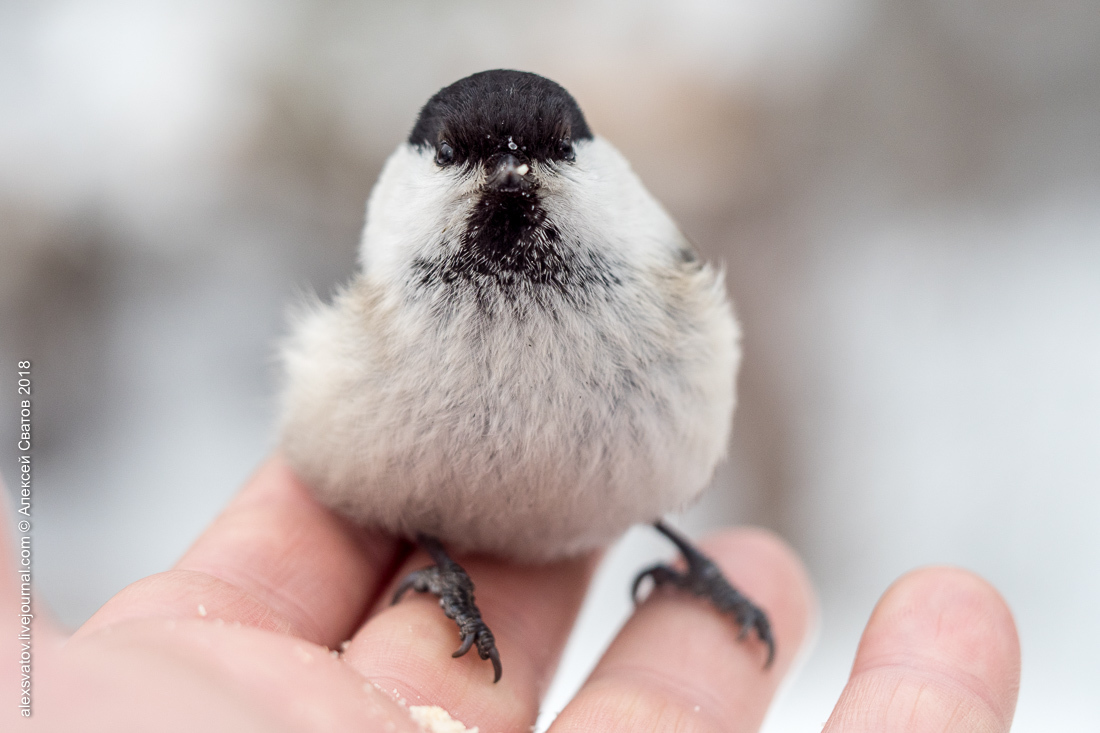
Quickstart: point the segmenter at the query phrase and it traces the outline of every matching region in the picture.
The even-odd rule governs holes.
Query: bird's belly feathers
[[[406,304],[391,307],[353,287],[331,306],[319,309],[302,321],[286,352],[287,376],[281,446],[294,467],[324,502],[359,522],[409,536],[421,531],[438,537],[454,549],[488,552],[525,560],[542,560],[577,553],[609,542],[634,523],[653,520],[695,496],[707,482],[726,444],[737,357],[736,327],[722,298],[697,324],[663,324],[659,315],[634,321],[614,316],[616,303],[593,306],[608,309],[597,318],[578,310],[531,310],[518,317],[455,313],[432,319]]]

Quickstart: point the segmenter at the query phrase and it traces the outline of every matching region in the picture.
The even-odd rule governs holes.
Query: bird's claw
[[[494,683],[500,680],[502,669],[499,654],[495,645],[495,639],[492,633],[480,618],[467,623],[464,628],[472,628],[473,630],[463,630],[464,626],[460,625],[460,630],[462,634],[462,644],[451,656],[455,658],[463,656],[476,644],[479,657],[484,660],[490,660],[494,669]]]
[[[453,658],[457,658],[466,654],[472,646],[476,638],[476,634],[470,633],[463,638],[461,645],[452,655]]]
[[[663,564],[654,565],[644,570],[635,578],[632,588],[632,598],[639,604],[638,590],[645,577],[653,579],[654,589],[664,585],[671,585],[707,600],[720,612],[733,617],[740,628],[737,639],[744,640],[752,630],[768,650],[764,668],[770,668],[775,656],[775,643],[768,617],[762,610],[730,584],[716,564],[681,536],[660,522],[654,526],[679,546],[688,564],[687,571],[680,571]]]
[[[500,680],[502,673],[502,667],[498,651],[494,644],[487,652],[483,653],[479,647],[479,654],[483,660],[488,657],[494,669],[494,684]]]
[[[436,565],[421,569],[409,574],[397,587],[392,601],[395,605],[408,590],[431,593],[439,598],[439,603],[445,615],[456,622],[462,645],[451,655],[456,658],[465,655],[475,644],[481,659],[491,661],[494,669],[494,683],[500,680],[502,669],[493,634],[483,620],[474,599],[474,585],[466,571],[443,551],[439,543],[432,538],[422,536],[418,538],[435,560]]]

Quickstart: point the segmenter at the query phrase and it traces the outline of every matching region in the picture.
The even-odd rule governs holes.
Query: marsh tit
[[[298,315],[283,350],[285,371],[279,445],[293,467],[321,501],[352,520],[421,542],[437,565],[412,574],[399,587],[394,602],[408,589],[432,592],[459,628],[462,655],[474,645],[500,678],[501,666],[493,638],[474,602],[473,583],[446,551],[487,553],[517,561],[542,562],[575,555],[609,544],[635,523],[652,522],[684,551],[688,571],[655,565],[637,577],[677,586],[707,597],[767,644],[769,664],[775,648],[766,616],[724,580],[714,565],[658,519],[690,502],[707,484],[727,445],[739,358],[739,332],[719,272],[704,263],[613,145],[591,132],[577,103],[563,87],[535,74],[497,69],[468,76],[440,90],[424,105],[407,141],[390,156],[370,196],[356,275],[328,304],[314,303]]]

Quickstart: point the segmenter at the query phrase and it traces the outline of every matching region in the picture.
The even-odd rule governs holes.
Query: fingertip
[[[955,567],[938,566],[918,569],[905,574],[889,588],[873,611],[853,668],[853,674],[901,660],[909,664],[921,663],[953,674],[984,698],[1003,718],[1010,719],[1014,710],[1019,679],[1020,653],[1018,634],[1012,613],[1000,593],[990,583],[974,573]]]
[[[1017,630],[1007,603],[990,583],[968,571],[952,567],[927,567],[907,573],[885,592],[872,614],[858,649],[850,680],[828,726],[827,731],[864,730],[869,722],[884,727],[901,718],[922,721],[919,730],[968,731],[1009,731],[1019,689],[1020,651]]]

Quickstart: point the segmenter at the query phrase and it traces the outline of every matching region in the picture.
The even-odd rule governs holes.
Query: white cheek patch
[[[403,280],[409,262],[440,244],[442,233],[459,224],[467,211],[478,182],[478,175],[454,170],[441,170],[429,153],[407,144],[402,144],[389,158],[370,197],[364,234],[360,247],[360,262],[363,268],[385,279]]]

